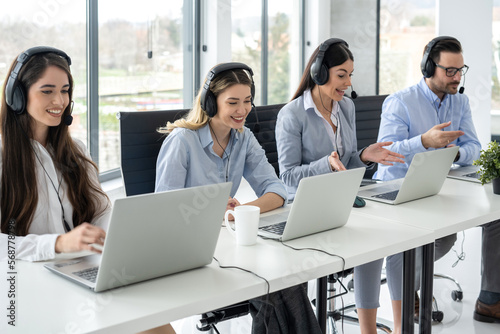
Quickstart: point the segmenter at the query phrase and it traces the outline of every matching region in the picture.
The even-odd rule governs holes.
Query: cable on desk
[[[236,266],[227,266],[221,265],[218,259],[214,256],[213,259],[217,262],[219,267],[222,269],[237,269],[245,272],[250,273],[259,278],[265,281],[267,288],[266,297],[264,303],[259,309],[255,317],[257,317],[261,311],[263,306],[265,305],[269,305],[270,285],[269,281],[265,278],[254,272],[250,270]],[[266,311],[265,309],[264,311],[263,317],[264,321],[264,325],[266,329],[266,334],[268,331],[268,326],[266,322],[265,323]],[[212,325],[214,329],[217,333],[219,333],[217,329],[216,330],[215,325]]]
[[[306,250],[310,250],[320,252],[328,255],[334,257],[340,258],[342,261],[342,269],[340,277],[338,280],[341,286],[347,291],[345,287],[342,282],[343,282],[345,267],[345,260],[342,256],[328,252],[324,250],[310,247],[298,248],[292,246],[284,243],[282,240],[270,238],[265,237],[260,235],[259,237],[260,237],[265,240],[269,240],[276,241],[280,242],[281,244],[291,249],[298,251]],[[341,315],[342,320],[341,323],[342,333],[344,333],[344,301],[342,295],[340,295],[341,302],[342,308],[342,317]],[[332,298],[328,298],[327,300],[331,299]]]

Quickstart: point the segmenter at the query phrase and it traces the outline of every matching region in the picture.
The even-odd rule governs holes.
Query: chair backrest
[[[156,167],[156,163],[158,154],[165,136],[157,132],[158,128],[165,125],[169,121],[171,122],[184,116],[189,109],[182,110],[146,111],[126,111],[117,113],[120,126],[121,160],[121,170],[127,196],[135,195],[154,192],[155,187]]]
[[[245,124],[254,134],[256,138],[265,151],[267,159],[274,168],[277,175],[279,176],[279,171],[278,158],[275,134],[276,121],[278,113],[285,104],[275,104],[277,105],[257,106],[255,112],[251,112],[247,117]],[[258,132],[256,127],[257,119],[255,113],[257,113],[258,119]]]
[[[165,125],[167,121],[172,122],[184,116],[190,109],[180,110],[118,112],[118,116],[120,125],[121,157],[121,169],[127,196],[154,192],[155,184],[157,156],[165,136],[157,132],[158,127]],[[252,112],[247,116],[246,125],[254,134],[265,151],[268,160],[274,168],[277,175],[279,175],[279,169],[275,133],[276,122],[277,116],[284,104],[258,106],[255,111],[258,115],[258,132],[255,126],[257,122],[256,113]],[[356,111],[356,122],[358,149],[376,142],[380,123],[381,107],[387,95],[378,96],[361,96],[354,100]],[[377,167],[366,172],[365,176],[370,179]]]
[[[360,149],[376,142],[377,141],[381,117],[382,105],[387,95],[376,95],[372,96],[360,96],[354,100],[356,116],[356,125],[357,147]],[[374,168],[366,171],[364,178],[371,178],[377,168],[375,164]]]

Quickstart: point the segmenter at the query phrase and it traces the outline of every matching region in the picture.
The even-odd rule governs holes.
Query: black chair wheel
[[[461,301],[463,298],[463,292],[458,290],[453,290],[451,293],[452,299],[455,301]]]
[[[433,311],[432,314],[432,320],[438,322],[442,322],[442,321],[444,317],[444,315],[442,311]]]
[[[350,292],[354,291],[354,283],[352,279],[348,282],[348,283],[347,287],[349,291],[352,291]]]

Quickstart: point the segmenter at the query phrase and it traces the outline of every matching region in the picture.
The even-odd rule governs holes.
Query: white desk
[[[491,184],[482,185],[477,183],[470,182],[447,178],[441,190],[437,195],[393,206],[378,202],[367,200],[367,206],[358,212],[371,217],[383,217],[390,220],[417,227],[425,228],[434,231],[436,239],[495,220],[500,218],[500,196],[493,194]]]
[[[457,232],[489,222],[500,218],[500,196],[493,194],[491,183],[484,186],[476,183],[447,178],[440,193],[433,196],[394,206],[378,202],[368,200],[365,208],[359,212],[368,218],[373,217],[383,217],[392,221],[411,226],[424,228],[432,231],[436,239],[444,237]],[[431,333],[431,317],[433,260],[434,258],[433,245],[426,245],[424,251],[421,296],[421,313],[428,320],[421,322],[420,333]],[[414,302],[413,285],[410,281],[411,286],[405,286],[403,296],[403,306],[409,319],[405,319],[405,312],[403,312],[403,332],[408,328],[408,333],[413,333],[413,323],[412,316],[407,313],[412,309]]]
[[[42,263],[30,263],[18,261],[17,310],[17,327],[8,327],[8,333],[133,333],[262,295],[267,291],[265,282],[250,274],[233,269],[220,269],[214,261],[206,267],[137,284],[97,294],[55,275],[44,268]],[[355,208],[347,225],[341,228],[287,242],[295,247],[315,247],[343,256],[348,268],[434,241],[434,234],[429,230],[402,224],[379,218],[368,218]],[[342,260],[314,251],[294,251],[274,241],[260,239],[257,245],[249,247],[235,246],[235,241],[223,228],[215,255],[223,265],[237,265],[253,271],[269,280],[273,292],[342,270]]]

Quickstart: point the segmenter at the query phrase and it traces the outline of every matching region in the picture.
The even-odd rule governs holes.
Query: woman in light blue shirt
[[[281,109],[278,115],[276,129],[276,136],[280,176],[287,188],[289,197],[294,198],[300,180],[305,177],[364,166],[370,167],[373,163],[391,165],[395,162],[404,162],[401,155],[383,148],[393,142],[380,142],[358,150],[355,126],[355,110],[353,101],[345,97],[345,92],[351,85],[351,78],[354,66],[352,54],[344,40],[331,38],[320,45],[313,53],[307,65],[298,88],[291,101]],[[356,303],[362,333],[372,333],[375,326],[376,307],[367,302],[375,298],[378,302],[378,291],[370,292],[370,297],[366,299],[362,275],[355,275],[355,291]],[[396,328],[400,319],[400,307],[394,314]],[[387,281],[391,283],[390,273]]]
[[[168,134],[162,146],[157,161],[156,192],[230,181],[234,183],[228,203],[228,209],[241,204],[234,197],[243,176],[247,180],[259,198],[249,204],[256,205],[264,212],[280,207],[286,202],[287,194],[284,185],[277,177],[273,168],[268,162],[264,151],[250,130],[244,126],[245,120],[252,109],[255,92],[252,69],[242,63],[225,63],[214,67],[208,74],[204,85],[197,97],[193,108],[185,118],[167,125],[159,131]],[[270,294],[268,301],[265,296],[251,300],[251,313],[254,319],[252,327],[253,333],[321,333],[320,329],[303,286],[297,286]]]

